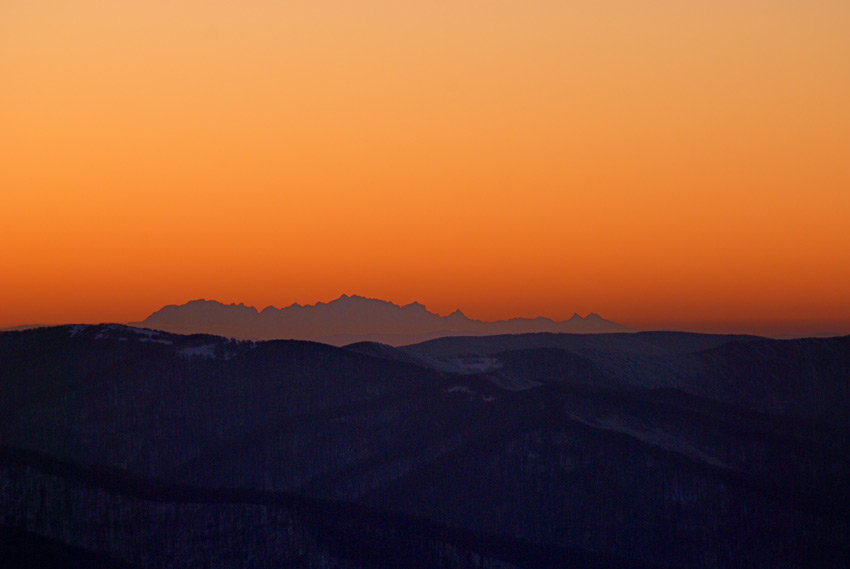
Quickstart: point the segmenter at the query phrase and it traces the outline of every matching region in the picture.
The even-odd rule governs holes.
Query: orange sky
[[[768,332],[850,330],[850,5],[846,0],[724,0],[470,1],[217,0],[77,1],[5,0],[0,7],[0,325],[140,320],[160,306],[202,297],[263,307],[331,300],[344,291],[406,303],[417,300],[443,315],[457,308],[479,319],[545,315],[558,319],[592,311],[632,326]]]

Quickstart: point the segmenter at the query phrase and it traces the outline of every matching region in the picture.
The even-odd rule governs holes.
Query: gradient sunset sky
[[[593,311],[629,326],[765,332],[850,332],[850,3],[846,0],[598,0],[594,1],[216,0],[78,1],[4,0],[0,8],[0,325],[140,320],[163,305],[202,298],[266,307],[331,300],[345,291],[406,304],[415,300],[444,315],[459,307],[470,317],[486,320],[539,315],[560,319]]]

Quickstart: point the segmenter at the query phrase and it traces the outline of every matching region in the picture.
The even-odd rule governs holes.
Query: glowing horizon
[[[766,333],[831,332],[850,334],[850,162],[850,4],[831,0],[697,3],[671,0],[578,2],[411,2],[316,0],[309,2],[158,0],[135,2],[12,0],[0,8],[0,197],[4,247],[0,262],[0,325],[138,321],[165,305],[203,298],[263,307],[327,301],[347,292],[404,304],[417,301],[443,316],[459,308],[472,319],[485,320],[543,316],[557,320],[591,312],[630,327]]]
[[[308,303],[295,301],[287,304],[254,305],[242,302],[222,302],[216,299],[195,298],[175,303],[168,303],[151,310],[139,319],[109,320],[92,319],[85,321],[58,321],[14,325],[7,328],[24,328],[32,326],[74,324],[102,324],[106,323],[137,324],[158,310],[169,305],[181,305],[195,301],[216,302],[230,306],[242,306],[253,309],[258,313],[268,308],[279,310],[296,305],[305,306],[314,306],[318,304],[328,304],[342,297],[360,297],[389,303],[401,308],[411,304],[420,304],[430,312],[445,317],[456,311],[460,311],[470,319],[485,322],[505,321],[514,318],[547,318],[556,322],[566,321],[576,315],[584,319],[593,314],[634,329],[636,331],[661,331],[666,330],[705,333],[753,334],[771,337],[786,337],[832,335],[847,335],[845,322],[838,320],[828,320],[794,319],[753,321],[742,318],[725,320],[719,319],[696,322],[686,321],[648,321],[637,323],[615,321],[601,314],[591,311],[583,313],[576,312],[563,317],[552,317],[545,314],[510,316],[502,318],[484,318],[471,316],[460,307],[447,311],[437,311],[415,300],[408,302],[394,302],[393,300],[346,293],[337,296]]]

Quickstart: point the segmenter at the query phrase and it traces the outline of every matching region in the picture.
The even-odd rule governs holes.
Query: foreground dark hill
[[[130,569],[134,567],[279,567],[427,569],[431,568],[510,569],[518,566],[508,562],[553,564],[590,569],[614,566],[647,568],[651,566],[579,551],[542,546],[510,538],[459,530],[419,518],[400,515],[346,503],[312,499],[286,493],[249,490],[210,489],[157,482],[125,471],[61,461],[35,453],[0,446],[0,505],[0,568],[51,567],[98,569]],[[49,510],[50,518],[32,515]],[[499,560],[480,553],[491,550]],[[63,541],[42,534],[62,535]]]
[[[726,567],[841,567],[850,554],[850,421],[850,338],[780,341],[752,337],[659,333],[587,335],[543,334],[443,339],[400,348],[362,342],[345,348],[295,341],[241,342],[210,336],[182,336],[110,325],[49,328],[0,334],[0,439],[6,447],[21,449],[0,476],[4,512],[27,512],[0,520],[9,529],[121,563],[152,567],[193,565],[186,556],[208,540],[225,550],[251,547],[283,566],[364,566],[362,559],[339,554],[340,535],[358,552],[406,518],[416,527],[370,558],[374,566],[484,566],[483,558],[519,567],[605,566]],[[378,515],[381,523],[317,522],[307,510],[271,515],[269,506],[198,510],[190,496],[197,491],[215,502],[225,496],[294,496]],[[285,561],[266,539],[304,522],[315,558]],[[128,518],[120,505],[139,501],[125,476],[143,476],[152,484],[186,491],[163,507],[145,501]],[[70,534],[63,524],[94,505],[108,510],[109,539],[91,538],[93,520]],[[106,488],[70,476],[77,464],[92,464],[99,478],[118,481]],[[79,508],[57,518],[52,489]],[[167,519],[169,540],[146,529],[151,519]],[[191,520],[227,520],[215,536]],[[436,550],[466,551],[443,565],[434,562]],[[229,566],[267,566],[253,558],[235,556]],[[55,468],[32,456],[69,465]]]
[[[141,327],[177,333],[205,333],[245,339],[296,339],[317,341],[339,346],[359,341],[374,341],[392,345],[409,344],[438,337],[495,334],[515,334],[535,332],[588,333],[628,332],[630,329],[592,314],[583,318],[576,313],[566,321],[557,322],[547,318],[521,318],[492,322],[486,322],[470,319],[458,310],[445,318],[429,311],[418,302],[400,306],[391,302],[357,296],[343,295],[337,299],[327,303],[320,302],[314,305],[295,304],[279,309],[270,306],[260,311],[250,306],[232,304],[226,305],[216,301],[194,300],[182,305],[169,305],[155,312],[143,321],[135,324]]]

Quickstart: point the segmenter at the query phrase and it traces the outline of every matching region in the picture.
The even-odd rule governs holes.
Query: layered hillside
[[[268,566],[349,567],[439,566],[594,567],[839,567],[850,554],[850,502],[845,491],[850,475],[850,337],[780,341],[753,337],[658,333],[585,335],[543,334],[446,338],[400,348],[364,342],[343,348],[300,341],[239,341],[204,335],[185,336],[113,325],[56,327],[0,334],[0,439],[7,450],[0,474],[5,528],[111,563],[148,567],[191,566],[187,551],[206,549],[232,567]],[[316,552],[314,557],[286,557],[294,550]],[[375,550],[395,530],[396,544]],[[258,558],[225,552],[256,550]]]

